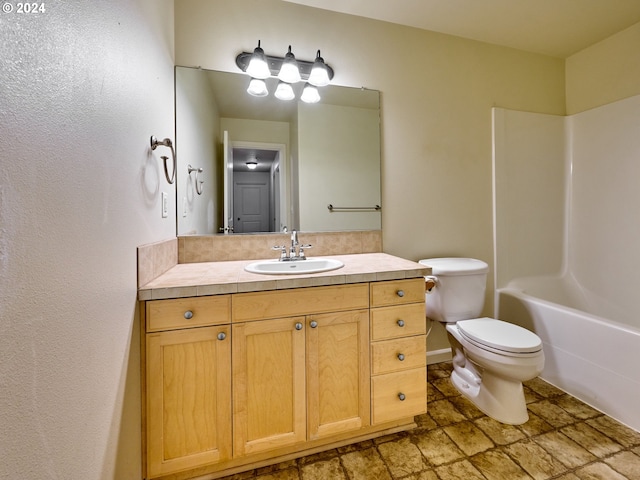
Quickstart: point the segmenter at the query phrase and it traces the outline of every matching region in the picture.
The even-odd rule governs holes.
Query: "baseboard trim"
[[[452,360],[451,348],[446,348],[432,351],[427,351],[427,365],[443,362],[450,361]]]

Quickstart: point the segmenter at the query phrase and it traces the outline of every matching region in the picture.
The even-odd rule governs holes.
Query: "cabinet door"
[[[154,477],[225,460],[231,458],[231,344],[229,336],[229,326],[218,326],[147,334],[146,364],[147,374],[146,394],[147,406],[147,477]]]
[[[316,439],[357,429],[369,425],[370,411],[369,340],[369,323],[368,310],[346,312],[307,316],[307,369],[308,423],[309,439]]]
[[[305,332],[304,317],[288,318],[233,324],[233,387],[234,457],[260,452],[305,441],[306,434],[305,423],[306,414],[305,399]]]

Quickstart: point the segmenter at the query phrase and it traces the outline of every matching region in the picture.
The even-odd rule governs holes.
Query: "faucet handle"
[[[313,245],[309,244],[304,244],[299,246],[299,258],[301,259],[306,259],[304,249],[312,248]]]
[[[273,250],[279,250],[280,252],[280,260],[286,259],[287,257],[287,247],[285,246],[274,246],[270,248]]]

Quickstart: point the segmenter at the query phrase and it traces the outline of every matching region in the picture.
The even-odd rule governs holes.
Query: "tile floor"
[[[640,480],[640,434],[626,427],[539,379],[524,383],[530,418],[528,422],[519,426],[503,425],[484,415],[454,389],[449,380],[451,363],[442,363],[428,366],[428,413],[416,418],[418,429],[383,437],[225,478],[229,480],[396,480],[522,480],[526,479],[589,480]]]

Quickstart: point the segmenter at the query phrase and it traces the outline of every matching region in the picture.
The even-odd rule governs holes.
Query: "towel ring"
[[[159,146],[165,146],[170,148],[172,155],[173,165],[172,174],[170,177],[167,162],[169,157],[162,155],[161,157],[164,164],[164,168],[165,176],[169,184],[173,184],[175,181],[177,166],[175,152],[171,139],[167,138],[159,142],[156,137],[152,135],[150,141],[151,149],[154,150]]]
[[[196,168],[192,167],[189,163],[188,168],[188,172],[189,176],[192,172],[196,171],[195,180],[195,189],[197,194],[200,195],[204,192],[203,191],[202,186],[204,182],[204,180],[199,180],[198,175],[203,172],[203,168]]]

